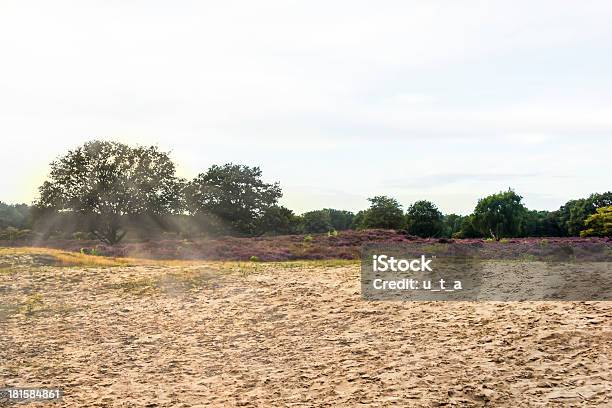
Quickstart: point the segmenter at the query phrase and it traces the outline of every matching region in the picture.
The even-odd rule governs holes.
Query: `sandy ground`
[[[189,265],[100,268],[12,267],[0,272],[0,387],[58,386],[64,389],[63,406],[131,407],[254,406],[611,406],[612,302],[552,302],[512,303],[363,301],[360,294],[358,265],[325,266],[252,264],[248,266],[196,264]]]

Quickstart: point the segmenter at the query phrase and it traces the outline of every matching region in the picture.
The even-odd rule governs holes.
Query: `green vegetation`
[[[341,231],[351,229],[356,215],[349,211],[326,208],[326,209],[312,211],[304,213],[301,217],[298,218],[298,226],[297,231],[304,233],[321,233],[333,231]]]
[[[480,233],[485,236],[489,236],[496,240],[505,237],[519,236],[527,210],[521,202],[522,197],[511,190],[507,191],[491,195],[479,200],[474,212],[473,224]]]
[[[405,219],[401,204],[396,199],[385,196],[376,196],[367,200],[371,203],[369,208],[359,215],[359,224],[356,226],[361,229],[375,228],[390,229],[402,229],[405,225]]]
[[[276,205],[278,200],[282,195],[281,189],[278,183],[264,183],[261,179],[262,171],[257,167],[240,166],[229,163],[222,166],[213,165],[208,171],[197,176],[186,188],[185,200],[191,213],[195,215],[211,215],[217,217],[231,232],[248,235],[256,235],[261,229],[261,223],[270,208]],[[275,215],[283,215],[282,210]]]
[[[4,229],[8,227],[12,227],[16,229],[26,229],[30,226],[31,220],[31,208],[25,204],[8,205],[0,201],[0,229]]]
[[[608,206],[606,207],[598,208],[595,214],[589,215],[585,222],[586,229],[580,232],[580,237],[589,236],[612,237],[612,206]]]
[[[409,233],[420,237],[436,237],[441,235],[444,231],[443,217],[442,214],[434,204],[429,201],[423,200],[416,202],[409,207],[406,216],[406,225]]]
[[[265,233],[279,235],[286,235],[300,233],[302,219],[294,214],[293,211],[285,207],[275,205],[266,209],[260,222],[259,223],[259,233],[261,234]]]
[[[125,221],[127,216],[137,216],[142,215],[161,216],[169,214],[179,209],[180,203],[181,182],[175,176],[175,166],[166,153],[160,151],[155,147],[132,147],[119,143],[99,141],[93,141],[68,152],[67,154],[51,164],[50,180],[44,182],[40,189],[40,198],[36,204],[39,220],[53,219],[52,213],[69,211],[80,218],[82,224],[102,241],[111,245],[120,241],[126,234]]]
[[[612,206],[612,192],[607,192],[602,194],[591,194],[587,199],[570,200],[557,211],[557,217],[562,232],[569,236],[574,236],[579,235],[581,231],[585,228],[585,222],[590,214],[595,214],[597,209],[603,207]]]
[[[405,230],[410,234],[422,237],[489,238],[499,240],[505,237],[550,236],[606,236],[607,212],[598,210],[612,205],[612,192],[590,194],[588,198],[570,200],[556,211],[529,210],[522,204],[522,197],[510,189],[481,198],[471,215],[442,214],[433,202],[422,200],[412,203],[405,213],[396,198],[382,195],[369,198],[370,207],[355,214],[349,211],[327,208],[296,215],[292,210],[277,204],[283,193],[279,184],[263,182],[261,168],[234,164],[214,165],[189,182],[176,177],[174,164],[167,153],[159,151],[157,147],[131,147],[121,143],[93,141],[78,147],[52,163],[49,180],[40,187],[40,198],[31,206],[24,204],[10,205],[0,202],[0,240],[21,241],[55,238],[85,240],[95,238],[111,246],[126,237],[136,241],[144,241],[170,234],[184,238],[225,235],[248,236],[327,233],[331,237],[339,231],[351,229],[386,229]]]
[[[313,211],[307,212],[302,215],[302,228],[303,232],[310,233],[321,233],[326,232],[332,229],[331,218],[329,212],[322,210],[317,211]]]

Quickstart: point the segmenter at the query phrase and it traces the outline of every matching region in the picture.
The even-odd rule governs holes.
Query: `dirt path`
[[[612,404],[612,383],[610,361],[612,354],[612,302],[569,303],[367,302],[359,297],[359,265],[328,267],[258,265],[257,270],[211,266],[194,265],[80,269],[47,267],[14,268],[0,273],[0,350],[0,386],[61,386],[65,391],[63,406],[146,406],[150,407],[201,406],[434,406],[602,406]]]

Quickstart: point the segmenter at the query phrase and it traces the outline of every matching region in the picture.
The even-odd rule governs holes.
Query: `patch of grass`
[[[130,259],[124,258],[109,258],[81,253],[65,252],[61,252],[52,255],[57,259],[61,266],[78,266],[97,267],[120,266],[127,266],[135,264]]]
[[[292,269],[295,268],[330,268],[355,265],[360,265],[360,260],[356,259],[324,259],[322,260],[305,260],[291,261],[275,262],[267,263],[267,265],[282,268]]]
[[[31,256],[33,263],[37,263],[37,260],[43,260],[45,264],[51,264],[55,266],[90,266],[94,267],[99,266],[124,266],[133,264],[134,260],[127,258],[110,258],[80,253],[70,252],[47,248],[25,247],[17,248],[0,248],[0,256],[4,257],[17,256]]]
[[[119,290],[126,294],[138,296],[142,296],[155,294],[159,292],[159,281],[156,279],[148,277],[144,277],[146,278],[141,278],[123,281],[121,282],[108,284],[106,287],[113,290]]]
[[[68,267],[104,267],[127,266],[149,265],[172,266],[179,266],[199,264],[205,261],[181,260],[155,260],[135,258],[126,258],[108,257],[97,255],[93,255],[83,252],[71,252],[48,248],[28,247],[0,247],[0,257],[29,256],[33,258],[32,263],[36,264],[37,259],[42,259],[47,263],[57,266]]]

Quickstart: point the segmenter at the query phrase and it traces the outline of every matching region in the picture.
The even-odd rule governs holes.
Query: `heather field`
[[[476,406],[610,406],[612,391],[612,302],[415,302],[365,301],[360,294],[359,261],[338,259],[279,262],[254,262],[112,258],[43,248],[0,248],[0,387],[61,387],[65,394],[61,406],[71,407],[322,406]],[[536,244],[533,239],[499,243],[468,241],[472,245],[515,254],[531,246],[543,252],[552,243]],[[572,240],[576,252],[593,244],[592,240]],[[270,248],[269,239],[255,240],[248,255],[256,248]],[[491,261],[494,268],[503,269],[511,260]],[[275,240],[299,245],[298,237],[285,237]],[[337,240],[345,243],[359,235],[350,234]],[[316,236],[311,245],[328,237]],[[353,241],[346,251],[354,250],[357,244]]]
[[[265,261],[316,260],[329,259],[359,259],[362,247],[367,244],[410,244],[416,247],[444,246],[451,243],[475,252],[484,257],[520,258],[526,255],[532,255],[536,257],[546,256],[560,248],[571,248],[579,254],[588,254],[599,248],[612,248],[612,238],[585,238],[574,237],[558,238],[519,238],[496,241],[481,239],[454,239],[419,238],[399,231],[372,229],[360,231],[349,230],[339,232],[335,235],[328,234],[296,235],[241,238],[234,237],[187,239],[172,238],[120,243],[113,246],[102,244],[98,241],[56,239],[45,241],[0,241],[0,246],[29,246],[55,248],[75,252],[82,252],[114,257],[129,257],[151,259],[182,260],[225,260],[244,261],[254,259]]]

